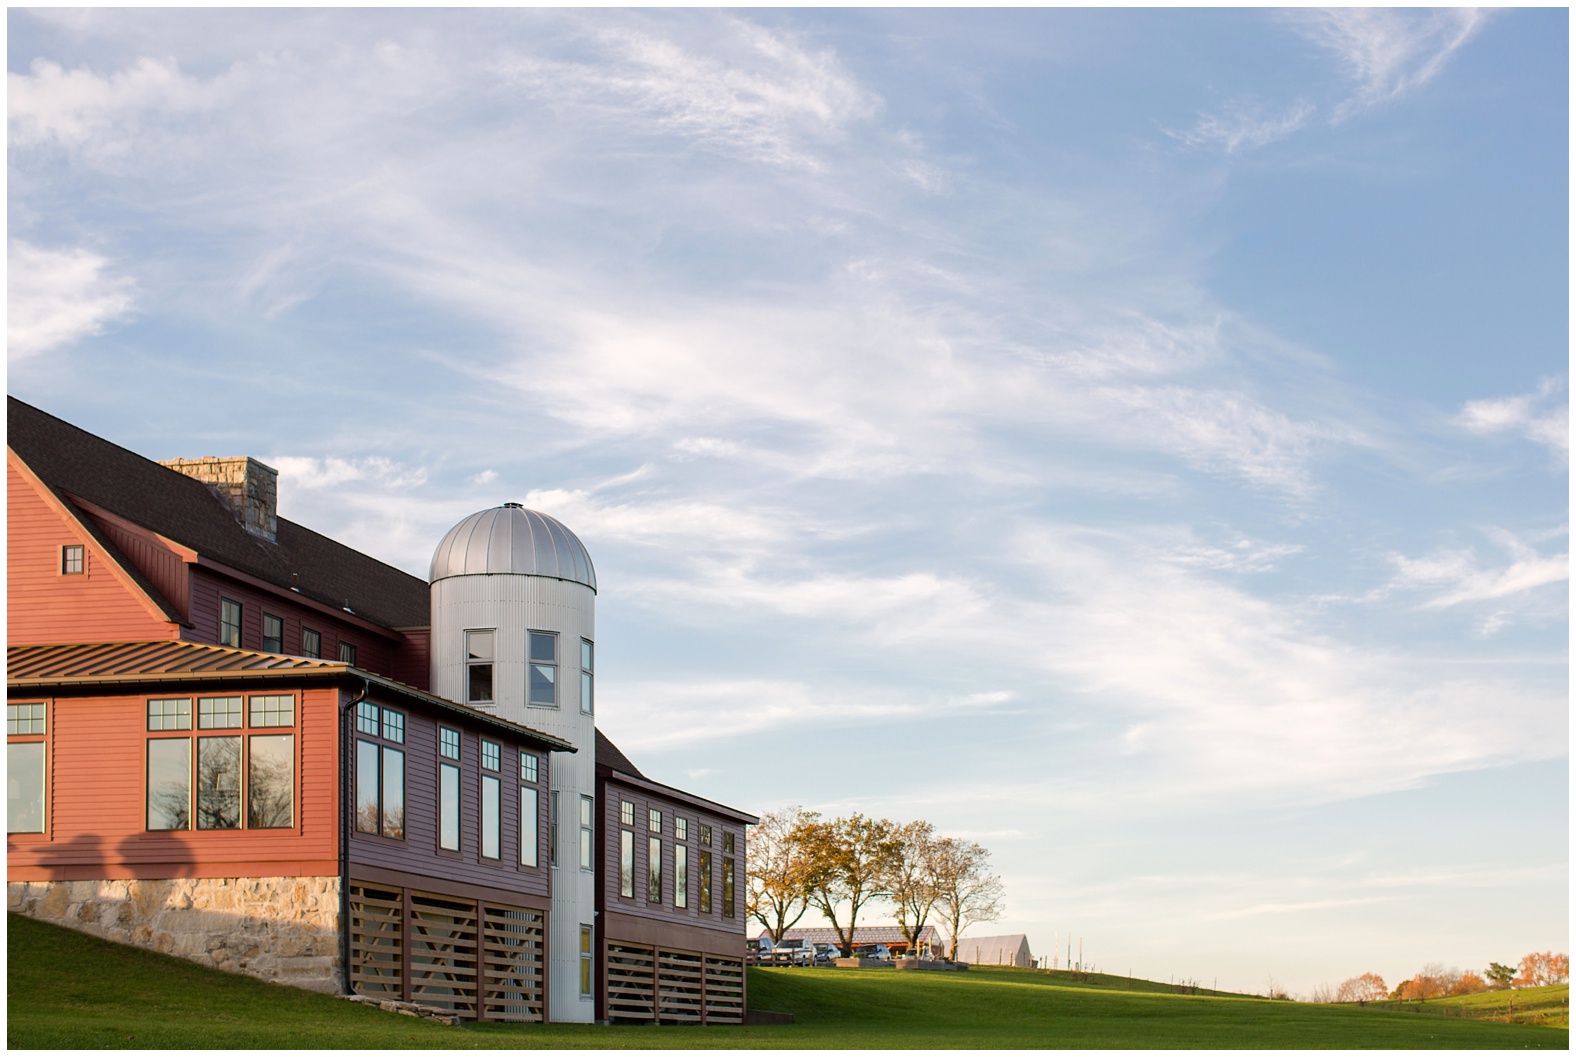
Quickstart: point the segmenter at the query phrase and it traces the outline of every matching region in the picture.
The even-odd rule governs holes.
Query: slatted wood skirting
[[[404,912],[402,891],[352,885],[350,892],[352,959],[352,983],[356,993],[372,997],[399,999],[403,997],[403,934]]]
[[[613,1020],[650,1022],[656,1020],[655,985],[655,950],[648,946],[609,943],[607,947],[606,968],[607,1003],[608,1018]]]
[[[543,917],[540,912],[486,905],[484,909],[484,965],[483,998],[485,1019],[538,1022],[544,1019]]]
[[[744,970],[742,958],[730,958],[707,954],[704,959],[705,973],[706,1023],[711,1024],[739,1024],[743,1022],[745,1009]]]
[[[410,896],[410,993],[412,1001],[448,1010],[462,1017],[477,1018],[478,916],[476,903],[431,894],[412,892]]]
[[[607,1013],[610,1020],[670,1024],[715,1024],[742,1023],[744,1010],[744,982],[742,958],[729,958],[684,950],[656,949],[644,945],[610,942],[607,947],[606,969]]]

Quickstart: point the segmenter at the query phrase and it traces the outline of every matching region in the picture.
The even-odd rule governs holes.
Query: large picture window
[[[46,704],[41,702],[7,704],[7,732],[10,739],[8,743],[7,785],[8,789],[8,833],[46,833],[46,775],[47,743],[43,738],[46,733]]]
[[[627,898],[633,898],[635,868],[634,863],[634,835],[632,831],[626,830],[620,830],[620,896]]]
[[[713,898],[712,891],[713,878],[712,873],[712,856],[710,851],[699,851],[698,859],[699,909],[700,913],[709,915],[712,911]]]
[[[674,892],[673,905],[678,908],[688,908],[688,846],[679,843],[674,849]]]
[[[356,726],[358,733],[394,742],[390,745],[358,737],[355,748],[356,760],[355,788],[356,792],[355,829],[360,832],[401,840],[406,837],[406,758],[402,746],[404,738],[404,714],[365,701],[357,703]],[[277,796],[279,785],[274,769],[278,746],[267,736],[252,736],[252,794],[249,798],[249,815],[261,818],[280,817],[284,806]],[[270,709],[266,703],[260,715],[267,717],[279,715],[277,705]]]
[[[498,859],[501,855],[501,784],[499,778],[493,775],[482,775],[481,782],[481,853],[483,858]]]
[[[148,737],[145,750],[146,782],[145,827],[150,831],[264,829],[294,828],[295,823],[296,736],[292,730],[296,715],[294,695],[207,696],[196,700],[196,730],[236,732],[170,738],[167,732],[193,729],[193,711],[191,698],[149,699],[146,708]],[[243,733],[249,728],[272,730],[267,734]]]
[[[528,633],[529,645],[529,704],[541,706],[555,706],[557,702],[556,680],[558,635],[551,633],[532,631]]]
[[[532,786],[520,786],[520,862],[522,866],[539,867],[540,826],[539,821],[540,806],[538,789]]]

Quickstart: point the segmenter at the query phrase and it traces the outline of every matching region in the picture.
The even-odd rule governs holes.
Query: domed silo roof
[[[446,577],[488,573],[538,575],[584,584],[596,592],[595,571],[588,553],[579,539],[557,519],[514,503],[476,512],[455,525],[443,538],[432,557],[430,583]]]

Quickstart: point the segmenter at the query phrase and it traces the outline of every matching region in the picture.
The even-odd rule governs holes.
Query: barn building
[[[595,728],[595,571],[584,545],[558,520],[510,503],[465,517],[438,542],[426,582],[277,516],[275,471],[253,458],[151,461],[14,399],[8,400],[8,905],[12,910],[222,968],[308,988],[418,1002],[473,1019],[738,1023],[744,1018],[744,831],[755,817],[648,778]]]
[[[975,937],[964,936],[958,942],[957,961],[981,965],[997,965],[1023,967],[1032,967],[1034,962],[1027,937],[1022,933],[1001,936]]]
[[[909,955],[909,943],[898,925],[860,925],[856,930],[854,941],[855,945],[882,943],[895,958]],[[946,949],[944,939],[935,926],[927,924],[921,928],[917,937],[917,956],[926,959],[942,958]],[[816,945],[829,944],[837,947],[839,941],[836,929],[829,927],[788,928],[782,937],[786,940],[802,940]],[[763,929],[758,938],[769,941],[771,933]]]

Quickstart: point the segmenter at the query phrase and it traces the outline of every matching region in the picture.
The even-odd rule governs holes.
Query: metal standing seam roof
[[[406,698],[547,744],[554,751],[577,752],[571,742],[337,661],[297,657],[175,640],[140,642],[11,646],[7,650],[7,684],[10,689],[24,691],[44,687],[95,686],[154,681],[220,681],[227,678],[353,677]]]
[[[519,574],[544,576],[582,584],[597,591],[594,567],[583,543],[565,526],[553,517],[510,503],[471,514],[448,531],[435,550],[430,569],[430,582],[447,577],[474,574]]]

